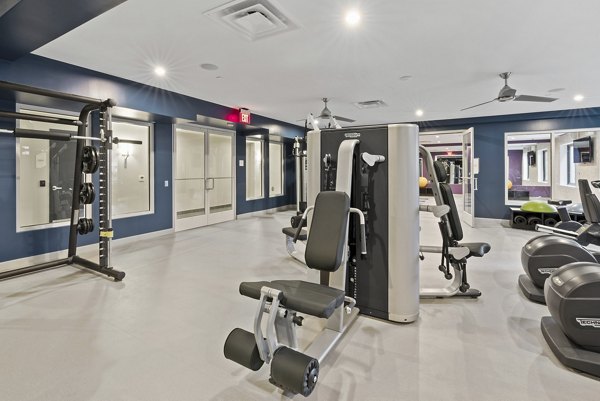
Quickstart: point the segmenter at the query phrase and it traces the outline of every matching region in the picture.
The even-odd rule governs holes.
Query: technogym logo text
[[[586,327],[600,328],[600,318],[576,318],[576,320],[581,326]]]
[[[539,268],[538,271],[541,274],[545,274],[549,275],[553,273],[553,272],[557,270],[557,268]]]
[[[358,138],[362,135],[360,133],[356,132],[349,132],[351,133],[346,133],[343,135],[347,138]]]

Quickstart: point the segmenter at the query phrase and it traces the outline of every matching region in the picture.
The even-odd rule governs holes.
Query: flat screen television
[[[588,163],[593,161],[593,141],[591,137],[585,137],[573,141],[573,163]]]
[[[528,166],[535,166],[536,164],[536,152],[534,151],[528,151],[527,154]]]

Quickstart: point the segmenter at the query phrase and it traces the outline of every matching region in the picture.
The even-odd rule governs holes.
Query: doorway
[[[233,132],[198,127],[184,126],[176,126],[174,137],[174,192],[175,196],[174,227],[176,231],[186,230],[232,220],[235,218],[235,185],[234,166],[235,136]]]
[[[478,170],[477,161],[474,157],[473,142],[474,128],[464,130],[442,131],[426,131],[420,133],[420,143],[430,151],[434,159],[444,164],[448,178],[447,182],[452,188],[461,219],[466,224],[473,227],[475,223],[474,213],[475,207],[475,198],[474,193],[477,188],[477,176]],[[428,188],[421,188],[421,203],[432,203],[433,199],[427,197],[432,195]],[[420,162],[421,170],[424,164]],[[422,170],[421,175],[425,176]]]

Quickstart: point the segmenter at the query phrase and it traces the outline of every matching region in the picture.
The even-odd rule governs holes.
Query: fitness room
[[[595,400],[600,387],[600,79],[597,73],[600,2],[584,0],[574,4],[556,0],[485,2],[317,0],[95,0],[7,0],[0,7],[0,401],[109,401],[402,400]]]

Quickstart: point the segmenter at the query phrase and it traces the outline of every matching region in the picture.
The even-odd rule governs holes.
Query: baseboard
[[[260,216],[263,216],[280,212],[295,210],[296,206],[294,204],[290,205],[287,205],[274,208],[266,209],[264,210],[251,212],[237,215],[237,219],[242,219]]]
[[[42,263],[48,262],[67,257],[68,249],[52,252],[6,261],[0,263],[0,272],[16,269]],[[123,238],[112,241],[113,246],[125,245],[133,242],[137,242],[173,233],[174,229],[166,229]],[[83,256],[89,255],[93,256],[97,251],[99,244],[95,243],[90,245],[79,246],[77,250],[78,255]],[[93,260],[98,258],[89,257]]]
[[[507,221],[503,219],[483,218],[477,218],[476,216],[475,221],[475,227],[478,228],[486,228],[503,226],[503,222]]]

